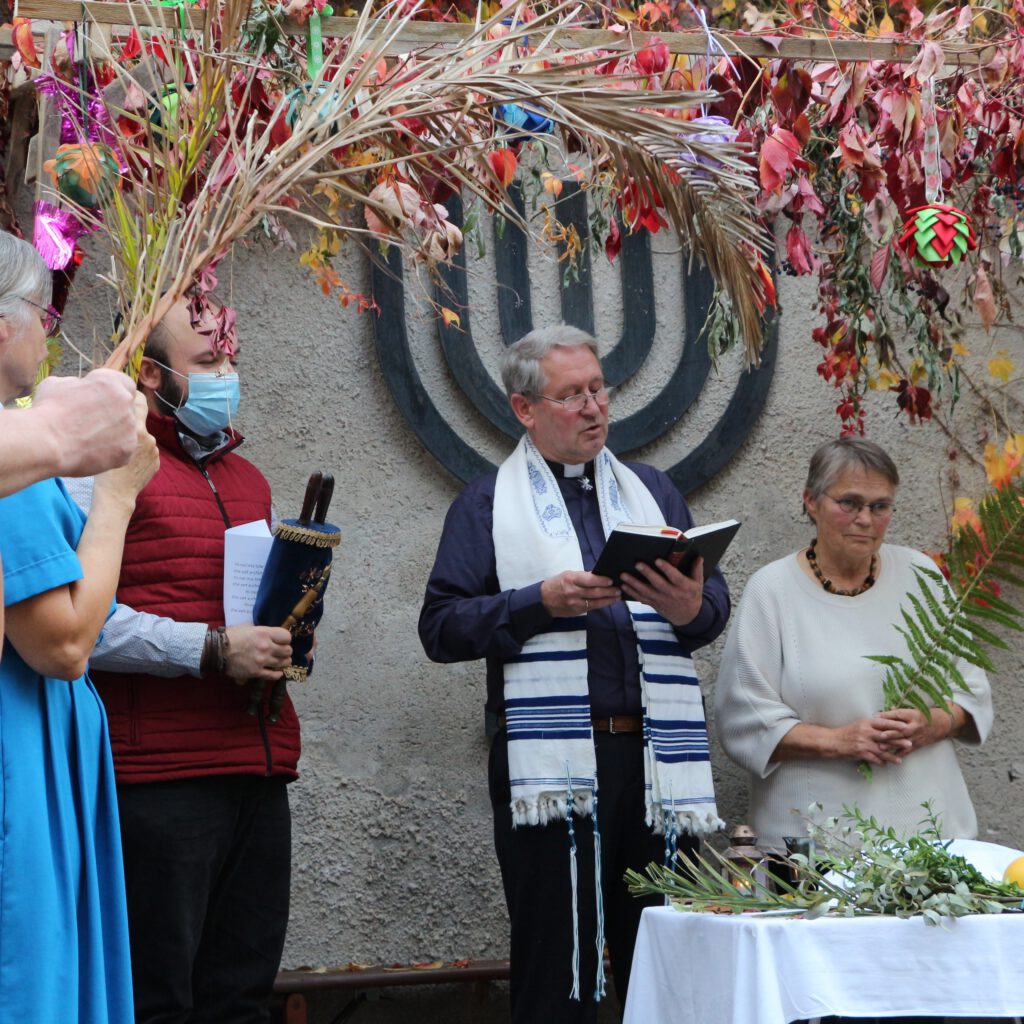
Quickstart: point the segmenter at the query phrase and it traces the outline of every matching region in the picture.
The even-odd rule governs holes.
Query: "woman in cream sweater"
[[[882,448],[863,439],[847,438],[823,444],[813,455],[802,500],[817,533],[808,547],[764,567],[751,577],[732,623],[715,690],[716,729],[728,756],[751,774],[750,819],[763,847],[782,848],[782,837],[804,835],[810,806],[820,804],[825,815],[839,814],[849,804],[905,835],[917,832],[926,814],[920,804],[930,800],[945,837],[972,838],[977,834],[976,816],[951,741],[981,743],[990,731],[993,713],[986,674],[963,663],[959,666],[971,688],[946,707],[931,708],[931,721],[919,710],[904,708],[882,712],[884,667],[865,656],[887,654],[908,657],[906,642],[896,628],[907,593],[917,589],[914,565],[936,568],[926,554],[882,543],[893,514],[899,472]],[[873,767],[870,781],[857,770],[862,761]]]

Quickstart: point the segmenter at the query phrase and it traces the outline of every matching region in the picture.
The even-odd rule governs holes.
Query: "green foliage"
[[[945,587],[940,572],[915,566],[917,590],[906,595],[909,606],[902,609],[903,625],[895,626],[908,643],[909,660],[893,656],[868,656],[886,666],[884,689],[886,710],[899,707],[916,707],[929,718],[932,707],[943,707],[955,700],[957,692],[968,689],[957,663],[961,660],[990,672],[996,670],[984,647],[1007,648],[1007,644],[992,626],[1024,631],[1024,613],[1002,595],[1005,586],[1024,587],[1024,506],[1020,489],[1011,484],[989,492],[980,502],[978,512],[980,531],[967,524],[955,534],[945,559],[952,588]]]
[[[929,924],[938,924],[945,917],[1024,910],[1023,891],[1014,884],[989,880],[962,857],[951,853],[940,835],[939,823],[927,803],[920,833],[904,841],[874,818],[866,818],[855,808],[844,807],[843,815],[808,827],[816,849],[812,861],[800,854],[777,860],[797,872],[798,884],[790,884],[770,870],[739,871],[715,850],[694,859],[680,857],[680,871],[652,863],[643,875],[632,870],[625,876],[633,895],[661,894],[679,910],[730,913],[785,910],[813,918],[826,914],[846,916],[890,915],[905,918],[922,915]]]

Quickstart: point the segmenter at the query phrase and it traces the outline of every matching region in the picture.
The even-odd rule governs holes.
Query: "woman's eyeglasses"
[[[47,337],[52,337],[58,332],[63,317],[51,306],[43,306],[23,296],[18,296],[19,299],[34,307],[42,313],[41,321]]]
[[[850,497],[836,498],[824,492],[846,515],[857,516],[865,506],[874,518],[885,518],[892,515],[895,510],[895,504],[889,500],[880,500],[872,502],[866,502]]]

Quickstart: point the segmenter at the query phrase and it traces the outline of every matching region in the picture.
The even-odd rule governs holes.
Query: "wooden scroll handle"
[[[318,524],[325,524],[327,513],[334,491],[334,478],[332,474],[326,473],[323,478],[313,515],[313,521]]]
[[[312,517],[322,485],[323,475],[320,471],[315,471],[309,477],[298,521],[301,526],[308,525]]]

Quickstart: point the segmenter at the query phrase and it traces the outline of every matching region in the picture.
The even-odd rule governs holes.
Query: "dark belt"
[[[639,715],[617,715],[603,718],[591,717],[593,731],[613,733],[635,733],[643,731],[643,718]],[[498,728],[504,728],[508,725],[505,715],[501,713],[497,715]]]

